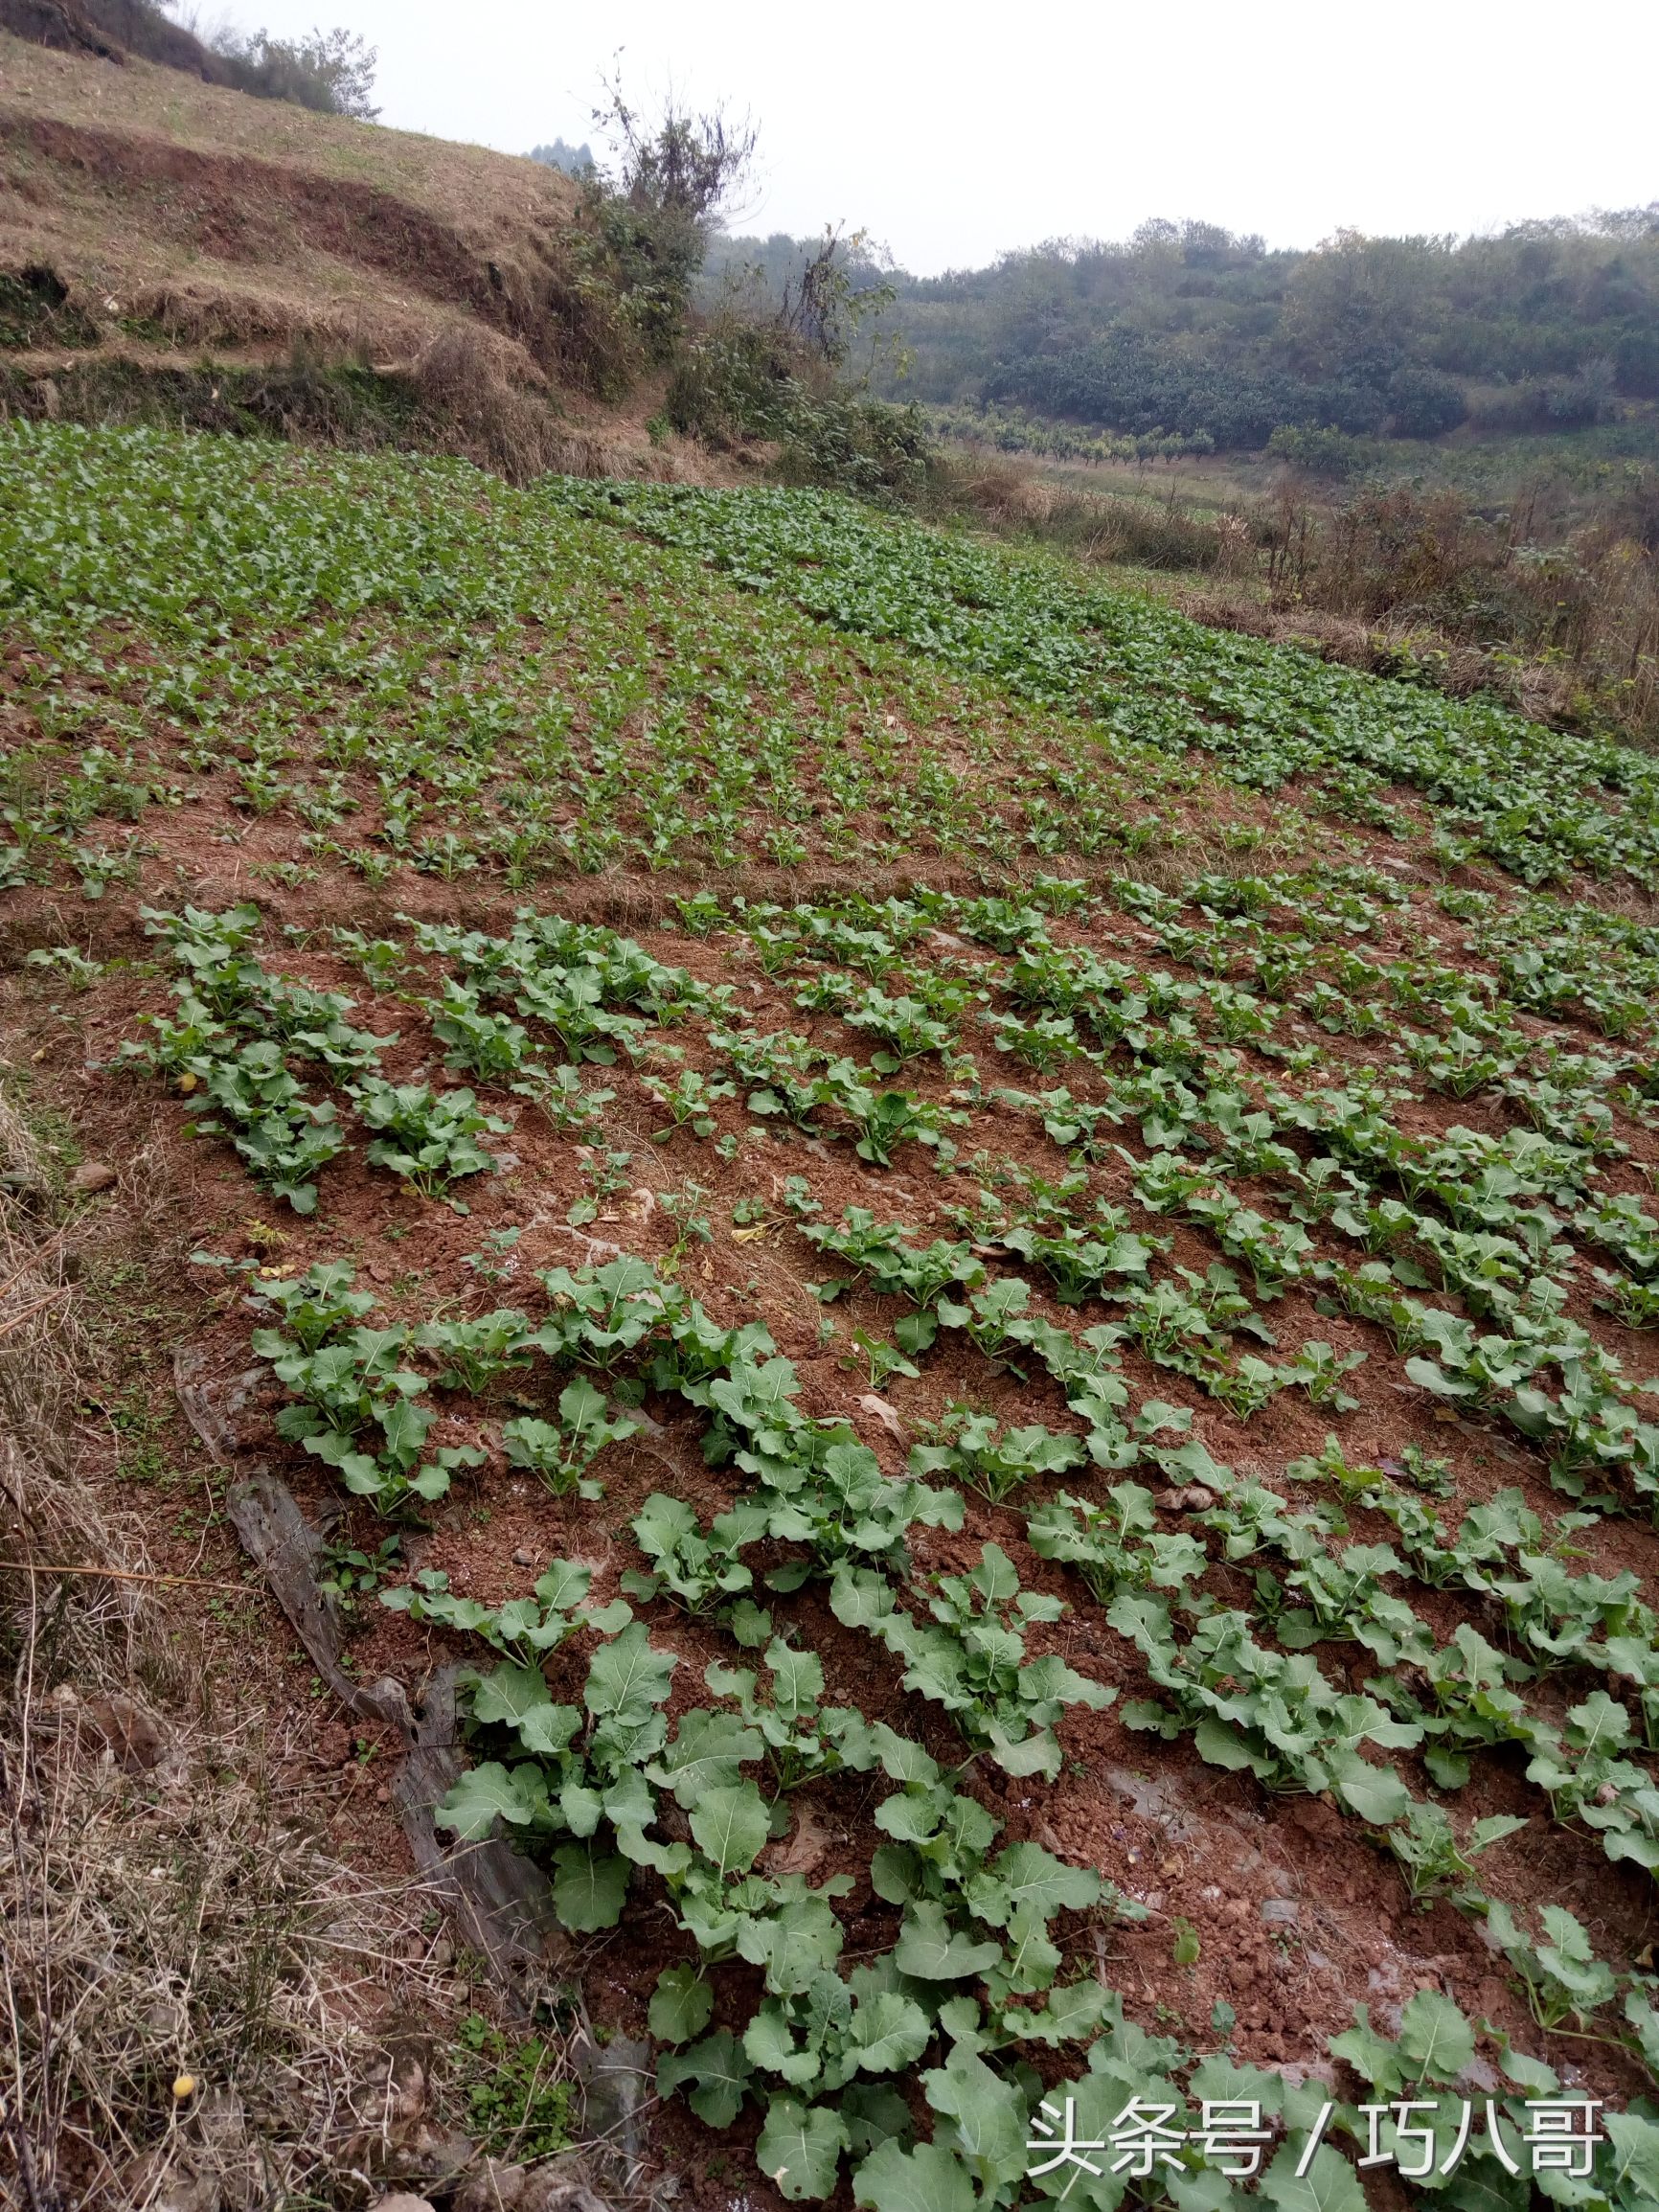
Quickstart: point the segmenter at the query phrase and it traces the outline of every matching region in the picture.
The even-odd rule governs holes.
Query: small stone
[[[371,2212],[434,2212],[434,2207],[428,2199],[406,2192],[399,2192],[377,2200],[371,2208]]]
[[[1300,1906],[1294,1900],[1279,1897],[1271,1897],[1264,1900],[1260,1907],[1260,1917],[1265,1924],[1290,1927],[1298,1924],[1300,1916]]]
[[[521,2202],[526,2182],[526,2169],[520,2164],[501,2161],[487,2155],[480,2170],[469,2177],[452,2201],[451,2212],[510,2212]]]
[[[643,2145],[642,2115],[654,2073],[650,2045],[625,2036],[615,2034],[603,2047],[581,2040],[574,2055],[577,2070],[582,2078],[585,2091],[585,2122],[587,2132],[630,2159],[640,2155]]]
[[[117,1180],[115,1170],[103,1162],[88,1161],[74,1170],[68,1180],[68,1187],[75,1195],[89,1195],[111,1188]]]
[[[375,1802],[383,1805],[391,1802],[391,1791],[389,1787],[383,1786],[375,1791]]]
[[[163,1722],[134,1699],[118,1690],[87,1701],[83,1710],[91,1726],[102,1739],[118,1765],[130,1774],[158,1767],[170,1747],[171,1739]]]
[[[565,2153],[528,2172],[522,2193],[516,2201],[515,2212],[612,2212],[608,2202],[591,2187],[589,2171],[580,2153]],[[671,2180],[667,2186],[660,2180],[653,2191],[653,2201],[671,2201],[678,2190]]]
[[[441,2191],[474,2163],[477,2156],[476,2146],[460,2132],[421,2123],[403,2150],[408,2161],[405,2170],[434,2178]],[[416,2204],[423,2204],[425,2200],[415,2200]],[[386,2212],[382,2205],[375,2212]]]
[[[521,1566],[529,1566],[534,1563],[535,1554],[527,1547],[521,1546],[513,1550],[511,1557],[512,1562]]]

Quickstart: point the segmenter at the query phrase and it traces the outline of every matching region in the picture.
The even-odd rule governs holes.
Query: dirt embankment
[[[0,265],[14,275],[31,266],[51,267],[102,346],[134,340],[184,348],[307,339],[404,353],[461,317],[506,341],[502,365],[539,384],[556,359],[559,336],[552,291],[567,266],[576,195],[565,177],[524,161],[261,102],[138,59],[56,53],[0,34]],[[57,333],[23,330],[11,337],[51,341]]]
[[[560,172],[524,159],[261,100],[122,51],[60,50],[0,30],[0,412],[105,420],[135,418],[460,450],[517,477],[547,468],[698,478],[708,471],[696,450],[645,431],[661,399],[642,387],[623,407],[594,399],[595,293],[578,188]]]

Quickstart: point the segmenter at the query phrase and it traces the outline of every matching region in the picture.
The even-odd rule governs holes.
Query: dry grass
[[[184,1612],[170,1613],[135,1533],[104,1516],[68,1417],[97,1357],[77,1314],[51,1183],[26,1122],[0,1093],[0,1151],[9,1178],[0,1208],[0,2127],[26,2212],[76,2206],[158,2212],[366,2201],[372,2174],[441,2170],[458,2140],[429,2124],[432,2038],[447,2034],[459,1994],[431,1897],[413,1880],[379,1881],[352,1872],[322,1842],[295,1776],[304,1772],[292,1717],[215,1706]]]
[[[159,136],[197,151],[289,165],[394,194],[476,240],[483,250],[511,246],[525,229],[562,229],[570,219],[577,190],[561,171],[493,150],[313,112],[287,103],[261,100],[139,59],[120,67],[49,50],[0,33],[0,103],[81,126]]]
[[[454,324],[441,331],[422,348],[412,364],[410,379],[419,402],[435,422],[452,427],[471,457],[515,483],[525,483],[549,469],[589,477],[606,473],[604,441],[565,424],[538,400],[514,385],[505,342],[470,324]]]
[[[286,435],[375,445],[411,438],[424,447],[460,452],[518,481],[541,469],[721,482],[739,472],[684,441],[652,439],[662,379],[616,406],[594,400],[580,364],[608,329],[604,284],[589,283],[577,190],[563,174],[530,161],[249,97],[141,60],[125,65],[47,50],[0,32],[0,271],[48,267],[68,290],[62,325],[6,352],[0,410],[95,421],[172,420],[214,430],[243,425],[246,414]],[[320,370],[370,368],[386,381],[385,408],[350,421],[298,394],[290,409],[280,386],[300,358]],[[412,391],[418,413],[407,422],[399,409]]]

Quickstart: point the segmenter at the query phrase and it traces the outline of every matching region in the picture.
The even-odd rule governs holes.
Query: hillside
[[[362,2203],[362,2172],[448,2205],[731,2207],[1395,2207],[1414,2148],[1364,2107],[1431,2106],[1449,2208],[1521,2207],[1551,2100],[1602,2099],[1590,2204],[1639,2212],[1659,2158],[1654,1343],[1659,798],[1650,758],[1195,625],[1049,558],[980,548],[819,493],[496,479],[456,461],[330,455],[250,441],[14,423],[0,434],[7,1238],[0,1353],[16,1434],[0,1589],[33,1813],[0,1862],[32,2171],[81,2204]],[[1091,2145],[1151,2110],[1167,2151],[1135,2191],[1039,2155],[1066,2098]]]
[[[230,426],[237,408],[270,429],[379,422],[390,442],[435,442],[445,419],[452,440],[497,463],[672,469],[676,463],[644,437],[645,409],[600,402],[589,371],[604,272],[581,236],[578,191],[561,172],[539,164],[248,96],[131,56],[118,60],[51,50],[0,32],[0,376],[24,412],[146,412]]]
[[[1343,236],[1311,251],[1274,249],[1208,222],[1148,222],[1126,242],[1058,240],[1004,256],[990,267],[923,279],[890,271],[896,298],[888,322],[907,362],[903,388],[927,402],[1030,414],[1108,436],[1166,437],[1223,451],[1261,451],[1278,428],[1313,426],[1353,437],[1429,441],[1466,425],[1477,435],[1557,433],[1625,421],[1628,452],[1653,454],[1659,384],[1659,217],[1651,206],[1585,221],[1539,222],[1471,239]],[[754,264],[778,287],[807,249],[782,238],[724,240],[717,262]]]
[[[0,41],[0,2175],[31,2212],[1525,2212],[1536,2201],[1632,2212],[1659,2203],[1659,756],[1615,734],[1659,726],[1651,478],[1612,475],[1554,548],[1438,492],[1373,490],[1312,519],[1294,482],[1266,513],[1097,496],[1075,455],[1036,470],[941,456],[777,319],[687,311],[702,217],[504,157],[252,99],[177,69]],[[1138,316],[1129,358],[1387,398],[1403,367],[1470,380],[1411,323],[1331,294],[1319,367],[1309,271],[1218,234],[1035,257],[926,291],[936,379],[968,355],[1034,376]],[[1611,461],[1657,402],[1640,388],[1651,234],[1544,239],[1530,319],[1503,241],[1466,343],[1514,320],[1511,391],[1610,390],[1624,421],[1560,431]],[[1313,624],[1315,577],[1341,554],[1351,654],[1396,678],[1247,631]],[[1195,572],[1240,630],[1208,627],[1110,559]],[[1405,289],[1474,281],[1425,246]]]

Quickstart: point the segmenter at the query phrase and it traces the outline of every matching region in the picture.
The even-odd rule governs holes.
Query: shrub
[[[1398,438],[1434,438],[1458,426],[1466,418],[1467,406],[1462,387],[1453,377],[1434,369],[1407,364],[1395,372],[1387,387],[1389,434]]]
[[[234,86],[259,98],[287,101],[311,109],[374,122],[380,111],[371,103],[377,54],[358,34],[338,27],[327,32],[317,30],[300,39],[273,38],[263,30],[250,35],[227,29],[215,33],[212,43],[228,65]]]

